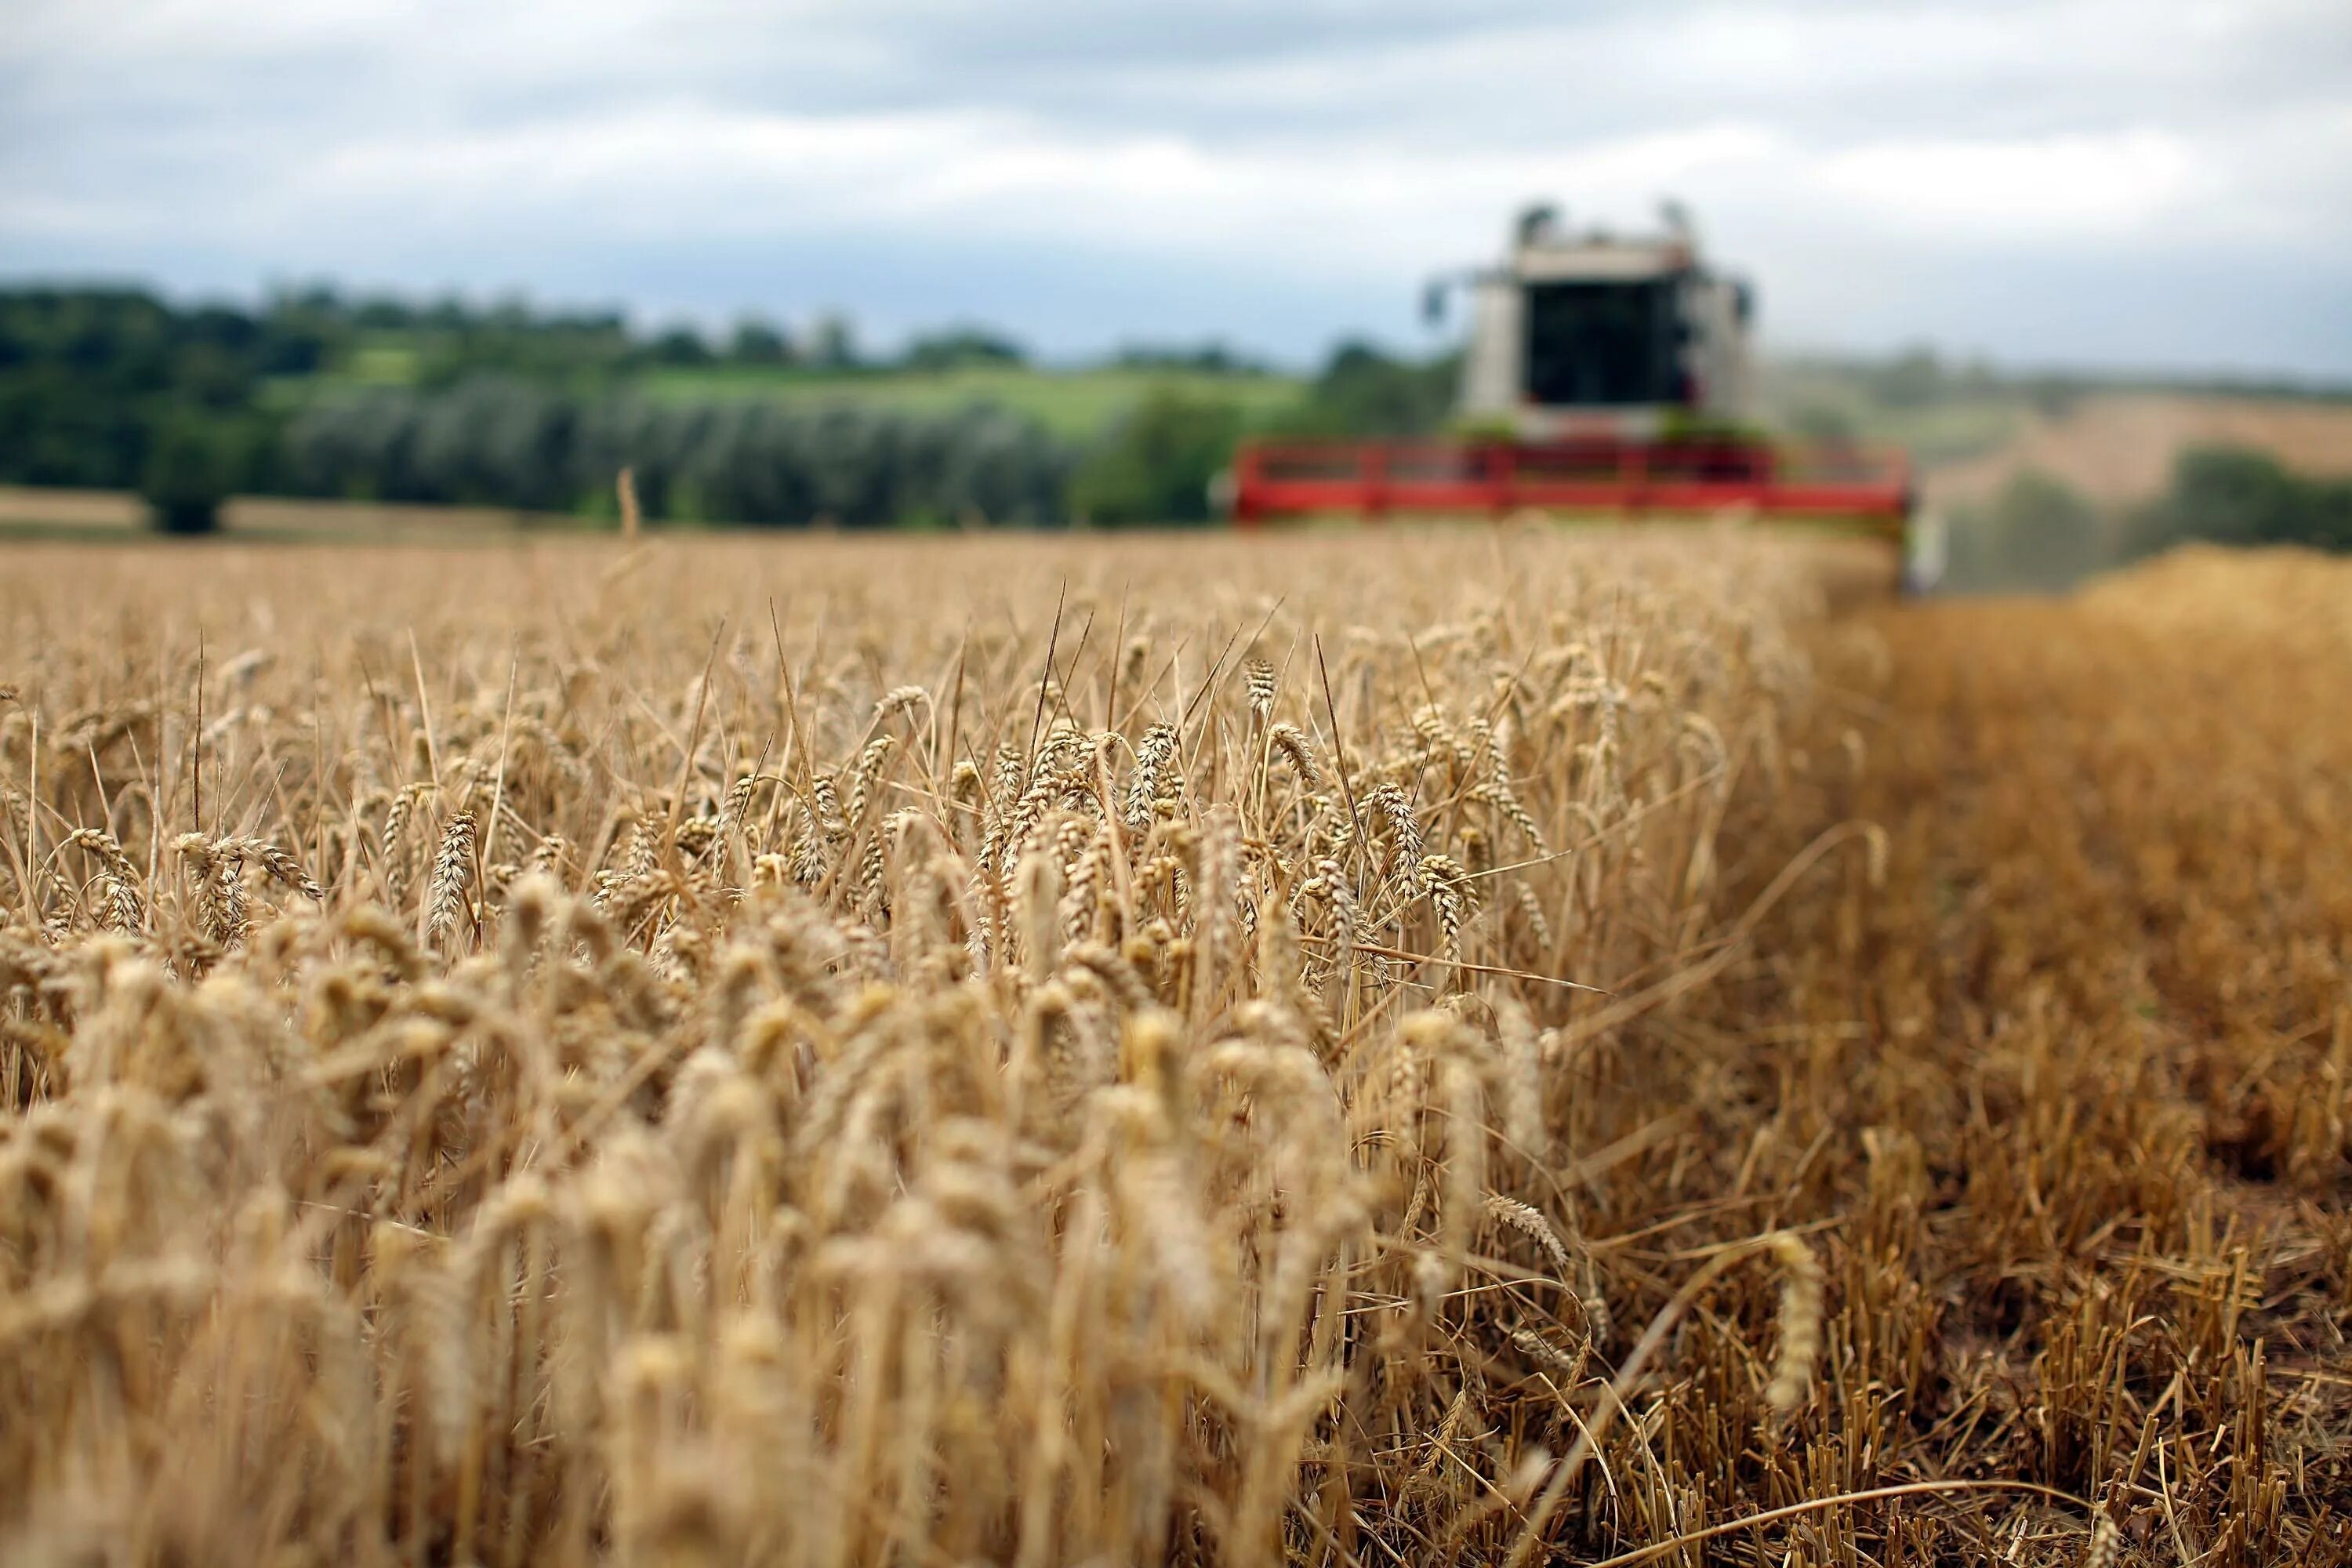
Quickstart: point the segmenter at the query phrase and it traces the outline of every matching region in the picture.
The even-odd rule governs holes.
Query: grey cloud
[[[531,0],[496,5],[438,0],[17,0],[0,56],[0,266],[15,272],[139,266],[171,284],[327,268],[488,289],[520,284],[685,305],[799,307],[819,288],[855,309],[911,320],[994,311],[1046,336],[1153,321],[1153,290],[1121,279],[1181,278],[1201,311],[1308,342],[1385,315],[1423,267],[1478,253],[1510,202],[1548,188],[1574,207],[1655,197],[1665,169],[1806,336],[1937,335],[2026,357],[2073,334],[2084,352],[2213,357],[2212,324],[2245,311],[2065,314],[2063,297],[2106,273],[2134,298],[2220,298],[2227,277],[2263,275],[2282,322],[2295,300],[2305,362],[2352,367],[2352,330],[2311,303],[2352,277],[2352,15],[2338,0],[2244,0],[2229,6],[2097,0],[1746,5],[1391,0],[1101,5],[1098,0],[809,0],[750,7],[714,0]],[[1866,257],[1885,307],[1844,311],[1824,279]],[[1948,192],[1901,189],[1911,164],[1954,183]],[[2002,181],[2108,181],[2003,195]],[[2242,341],[2298,341],[2242,323]],[[1660,154],[1679,138],[1717,150]]]

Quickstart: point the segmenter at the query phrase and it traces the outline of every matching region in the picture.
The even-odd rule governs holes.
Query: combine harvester
[[[1459,437],[1440,440],[1246,443],[1237,454],[1227,493],[1236,523],[1318,516],[1507,515],[1529,510],[1641,519],[1660,515],[1737,516],[1837,527],[1888,541],[1901,551],[1906,584],[1919,587],[1933,576],[1938,540],[1918,522],[1909,463],[1902,453],[1840,445],[1797,447],[1769,440],[1750,426],[1749,341],[1755,297],[1747,284],[1706,268],[1685,215],[1670,203],[1660,234],[1631,237],[1565,230],[1553,208],[1533,207],[1518,219],[1503,265],[1432,283],[1425,303],[1430,317],[1441,319],[1449,282],[1466,281],[1475,306],[1459,398]]]

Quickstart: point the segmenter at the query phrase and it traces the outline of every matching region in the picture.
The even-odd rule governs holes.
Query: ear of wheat
[[[471,812],[455,813],[444,828],[442,839],[434,861],[426,906],[425,942],[433,946],[440,946],[457,931],[461,916],[467,912],[467,896],[475,878],[476,823]]]
[[[1780,1342],[1769,1383],[1765,1393],[1766,1403],[1776,1415],[1787,1415],[1798,1409],[1804,1400],[1821,1352],[1824,1310],[1824,1285],[1822,1266],[1809,1247],[1796,1235],[1785,1231],[1774,1234],[1769,1247],[1782,1272],[1779,1328]]]
[[[2121,1556],[2121,1532],[2107,1514],[2101,1512],[2095,1514],[2090,1531],[2088,1543],[2082,1560],[2083,1568],[2115,1568]]]

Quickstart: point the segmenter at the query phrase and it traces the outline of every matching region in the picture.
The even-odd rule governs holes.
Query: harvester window
[[[1674,279],[1661,279],[1631,282],[1555,282],[1532,285],[1527,291],[1526,397],[1540,406],[1612,406],[1676,405],[1686,401],[1687,390],[1679,351],[1679,317]]]

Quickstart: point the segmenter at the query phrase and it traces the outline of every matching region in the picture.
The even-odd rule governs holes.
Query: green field
[[[1056,436],[1075,439],[1092,437],[1153,392],[1168,391],[1238,406],[1253,425],[1296,406],[1307,392],[1304,379],[1285,374],[1116,365],[1069,367],[978,364],[937,370],[824,368],[723,364],[650,369],[627,376],[620,384],[671,403],[761,398],[796,405],[857,405],[919,414],[945,413],[973,405],[993,405],[1035,420]],[[395,342],[377,342],[360,348],[340,365],[318,374],[272,378],[265,397],[271,405],[289,411],[323,394],[359,388],[416,385],[424,364],[418,350]]]
[[[1255,421],[1289,407],[1301,397],[1305,384],[1297,378],[1274,374],[1223,374],[1150,367],[1094,367],[1072,369],[976,365],[940,371],[823,371],[784,367],[719,366],[649,372],[638,384],[654,396],[689,402],[724,397],[830,404],[864,403],[912,412],[941,412],[977,403],[992,403],[1034,418],[1058,435],[1078,438],[1094,434],[1154,391],[1166,389],[1238,405]]]
[[[1873,444],[1900,447],[1925,466],[1975,458],[2012,440],[2030,424],[2038,405],[2030,389],[2009,384],[1963,384],[1914,399],[1889,398],[1864,374],[1848,365],[1767,360],[1760,368],[1759,399],[1764,422],[1777,430],[1816,438],[1837,434]]]

